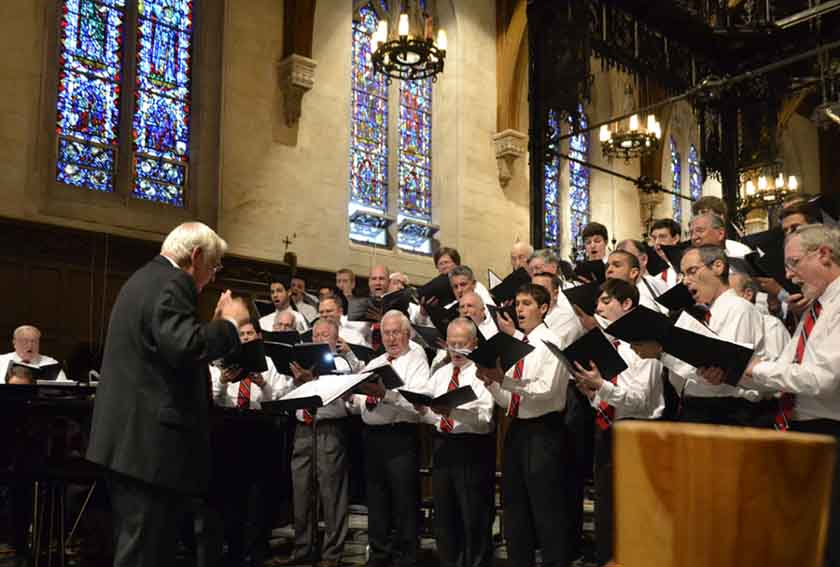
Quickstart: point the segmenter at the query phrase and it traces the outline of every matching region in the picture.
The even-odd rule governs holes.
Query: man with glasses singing
[[[37,327],[29,325],[22,325],[15,329],[12,342],[14,350],[12,352],[0,355],[0,384],[7,383],[7,379],[12,363],[21,363],[36,367],[50,366],[59,363],[55,359],[40,353],[40,344],[41,332]],[[67,379],[62,369],[56,379],[60,381],[66,381]]]
[[[729,265],[725,252],[721,247],[704,245],[689,249],[683,256],[681,264],[685,284],[698,304],[708,306],[707,323],[710,329],[723,339],[753,345],[756,353],[762,356],[764,352],[764,337],[762,316],[755,306],[737,294],[728,284]],[[741,387],[734,387],[724,383],[711,384],[701,378],[702,369],[698,369],[662,352],[659,343],[635,343],[634,348],[643,357],[659,356],[663,364],[671,370],[671,379],[678,391],[682,391],[682,421],[726,425],[754,426],[761,423],[762,418],[770,409],[763,411],[767,404],[759,404],[762,395],[753,385],[746,383]]]

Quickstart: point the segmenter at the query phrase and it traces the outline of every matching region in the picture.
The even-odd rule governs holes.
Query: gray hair
[[[460,276],[466,277],[470,281],[475,281],[474,273],[470,267],[464,265],[460,265],[455,267],[449,272],[448,276],[450,281],[455,277]]]
[[[313,326],[313,332],[317,326],[329,326],[334,332],[337,338],[339,334],[339,325],[335,321],[326,319],[318,319]]]
[[[821,224],[809,224],[798,227],[796,231],[788,237],[799,236],[801,245],[804,252],[809,252],[817,249],[821,246],[827,246],[830,250],[832,259],[836,264],[840,264],[840,230]]]
[[[752,292],[752,302],[755,303],[759,292],[759,287],[755,281],[747,274],[733,271],[729,277],[730,286],[736,289],[740,293],[748,290]]]
[[[17,339],[21,337],[24,333],[29,332],[36,334],[38,339],[42,336],[40,331],[37,327],[30,325],[21,325],[14,330],[13,335],[13,339]]]
[[[469,291],[471,292],[464,293],[461,297],[459,301],[460,305],[460,301],[465,299],[466,298],[474,295],[482,309],[486,306],[481,296],[477,293],[473,291]]]
[[[464,317],[457,317],[450,322],[447,327],[447,335],[449,330],[456,326],[466,328],[469,332],[470,339],[477,339],[477,329],[475,323],[471,319]]]
[[[728,285],[729,269],[729,262],[724,250],[722,247],[711,245],[701,245],[703,246],[689,248],[687,252],[692,250],[697,251],[704,265],[710,267],[717,261],[721,261],[724,265],[724,269],[720,276],[721,281]]]
[[[411,329],[411,324],[409,320],[404,313],[395,309],[393,309],[388,311],[383,315],[381,320],[381,324],[384,325],[385,320],[393,318],[398,320],[400,324],[401,330],[409,334]]]
[[[227,242],[208,226],[200,222],[186,222],[178,226],[168,234],[161,247],[161,254],[165,255],[173,260],[179,266],[183,268],[190,265],[192,252],[197,248],[203,251],[208,266],[214,266],[221,260],[228,248]]]
[[[725,229],[725,222],[722,217],[712,213],[704,213],[706,214],[699,215],[692,218],[691,222],[693,223],[699,219],[708,219],[709,221],[710,228],[714,229],[719,230]]]
[[[535,251],[529,256],[528,260],[529,264],[533,259],[542,259],[544,263],[551,264],[558,266],[560,265],[560,259],[552,250],[548,249],[540,249]]]
[[[517,247],[522,247],[526,250],[529,257],[534,253],[534,249],[530,244],[525,242],[518,241],[513,244],[512,249],[516,248]]]

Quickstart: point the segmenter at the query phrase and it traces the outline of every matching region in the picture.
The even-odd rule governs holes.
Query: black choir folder
[[[657,341],[662,347],[663,351],[695,367],[718,367],[726,372],[725,382],[734,386],[739,382],[754,352],[753,347],[722,339],[704,325],[686,313],[682,314],[675,325],[666,316],[640,306],[611,324],[604,332],[627,342]]]
[[[573,369],[575,361],[588,370],[590,361],[594,362],[603,378],[608,379],[619,374],[629,367],[609,340],[599,328],[594,328],[578,339],[565,349],[561,349],[553,343],[543,340],[548,349],[559,359],[567,359]]]
[[[585,284],[579,285],[562,290],[562,292],[567,298],[571,304],[576,305],[583,311],[589,315],[594,315],[596,310],[598,297],[600,296],[600,285],[597,281]]]
[[[490,294],[498,305],[508,300],[515,300],[519,288],[523,285],[532,281],[526,269],[520,267],[507,276],[497,285],[491,288]]]
[[[261,407],[264,412],[275,415],[283,412],[301,409],[312,409],[326,406],[342,396],[369,378],[369,374],[328,375],[307,382],[296,388],[278,400],[261,402]]]
[[[285,375],[291,375],[291,363],[296,362],[305,369],[313,369],[318,374],[328,374],[336,370],[334,356],[328,343],[309,343],[289,344],[265,342],[265,352],[272,360],[278,372]]]
[[[235,353],[223,358],[218,365],[223,368],[232,369],[240,369],[241,371],[237,377],[233,381],[238,381],[245,377],[251,373],[268,371],[268,366],[266,362],[266,352],[265,343],[260,340],[254,340],[247,343],[242,343]]]
[[[385,388],[389,390],[398,389],[405,384],[398,374],[390,364],[387,364],[382,366],[367,370],[365,372],[369,381],[380,380]]]
[[[436,298],[440,306],[444,306],[449,304],[456,300],[448,275],[444,274],[440,274],[422,286],[417,289],[418,297],[427,299]]]
[[[585,278],[590,282],[602,283],[606,281],[606,265],[603,260],[591,260],[577,263],[574,269],[574,273],[579,277]]]
[[[39,382],[46,382],[55,381],[62,369],[61,364],[57,363],[41,366],[37,366],[21,362],[12,361],[7,372],[11,374],[16,372],[20,372],[25,376]],[[15,371],[16,368],[21,370]]]
[[[477,397],[471,386],[462,386],[436,397],[407,390],[399,389],[399,393],[410,403],[414,405],[419,405],[433,407],[440,407],[452,409],[475,400]]]
[[[672,311],[677,311],[687,309],[695,305],[694,299],[687,287],[683,283],[679,283],[670,288],[670,289],[656,298],[657,302]]]
[[[466,355],[469,358],[475,362],[478,366],[486,368],[495,368],[497,359],[501,359],[501,366],[504,371],[508,370],[513,366],[521,359],[528,355],[535,347],[502,332],[499,332],[492,337],[481,344],[475,349]]]

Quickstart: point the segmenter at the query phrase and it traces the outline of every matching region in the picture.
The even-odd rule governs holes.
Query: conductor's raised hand
[[[240,298],[233,298],[230,290],[226,290],[221,296],[217,304],[215,318],[223,318],[235,321],[239,328],[251,322],[251,315],[245,301]]]

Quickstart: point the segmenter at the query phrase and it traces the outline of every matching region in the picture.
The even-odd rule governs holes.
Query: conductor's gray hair
[[[392,309],[384,314],[381,320],[381,324],[384,325],[386,319],[396,319],[399,321],[401,330],[406,333],[410,333],[411,329],[411,324],[409,320],[405,315],[405,314],[398,310]]]
[[[201,249],[204,254],[207,266],[216,266],[227,251],[228,244],[216,232],[206,225],[200,222],[187,222],[178,226],[168,234],[161,247],[161,254],[166,255],[182,268],[190,266],[192,252],[197,248]]]
[[[796,231],[788,237],[799,236],[803,252],[809,252],[815,250],[824,245],[828,247],[831,252],[831,257],[835,264],[840,264],[840,230],[821,224],[809,224],[798,227]]]

